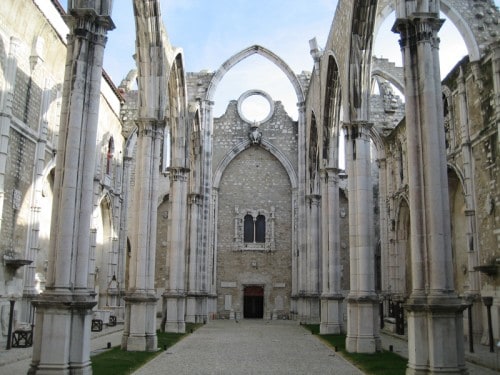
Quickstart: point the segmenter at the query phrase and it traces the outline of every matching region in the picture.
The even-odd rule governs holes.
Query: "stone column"
[[[295,319],[297,315],[297,308],[298,284],[298,237],[297,239],[298,233],[298,189],[294,189],[292,195],[292,205],[291,209],[292,215],[292,258],[292,263],[291,267],[292,273],[291,297],[290,304],[290,313],[291,319]]]
[[[212,205],[212,142],[213,120],[213,102],[204,100],[200,102],[202,114],[200,117],[202,120],[202,141],[201,168],[202,172],[201,181],[201,248],[200,261],[198,270],[199,274],[200,290],[203,296],[200,308],[203,321],[206,321],[209,313],[215,313],[217,304],[216,298],[215,281],[212,272],[211,264],[213,260],[210,254],[213,243],[211,239],[215,228],[213,224],[213,210],[215,209]]]
[[[131,258],[129,264],[129,284],[125,299],[125,323],[122,341],[122,348],[129,351],[157,351],[156,322],[156,292],[154,283],[155,267],[158,190],[159,169],[164,123],[153,119],[139,119],[137,123],[138,127],[136,171],[134,193],[134,215],[130,233],[131,251]]]
[[[165,331],[170,332],[185,333],[185,327],[186,277],[185,272],[186,262],[185,258],[186,238],[187,206],[187,185],[189,169],[182,167],[169,167],[170,179],[171,222],[169,237],[169,249],[169,273],[168,284],[163,295],[164,317],[166,317],[165,326]]]
[[[339,188],[338,184],[339,180],[338,174],[339,170],[335,168],[327,168],[322,179],[322,190],[323,194],[322,207],[322,267],[323,271],[322,280],[323,284],[321,298],[321,313],[320,334],[338,334],[342,332],[343,324],[343,312],[342,303],[344,298],[341,292],[341,270],[340,247],[339,206]]]
[[[306,268],[305,272],[307,281],[304,299],[303,321],[311,324],[319,322],[319,315],[320,311],[319,298],[320,294],[319,289],[320,281],[319,277],[320,273],[320,261],[319,263],[320,247],[319,227],[320,223],[320,210],[321,196],[315,194],[306,196],[308,208],[307,237],[308,238],[306,250],[307,248]]]
[[[407,374],[445,373],[456,374],[465,373],[462,313],[462,305],[454,290],[449,203],[442,96],[441,90],[437,33],[443,23],[439,18],[439,2],[414,1],[408,2],[400,1],[397,7],[397,20],[393,30],[401,35],[400,43],[402,52],[405,78],[406,118],[411,235],[412,292],[405,306],[407,311],[409,360]]]
[[[468,256],[468,277],[469,287],[465,294],[465,300],[469,303],[473,305],[467,316],[467,320],[471,319],[467,327],[473,327],[473,332],[466,332],[469,337],[475,333],[479,335],[482,329],[482,320],[478,318],[482,316],[482,302],[480,298],[480,273],[474,268],[479,265],[478,242],[476,226],[476,207],[474,193],[475,189],[474,182],[474,161],[469,129],[468,114],[467,97],[464,72],[461,68],[457,81],[458,83],[458,107],[462,145],[464,184],[466,233]]]
[[[119,307],[116,312],[117,318],[119,321],[124,320],[124,308],[121,297],[125,294],[125,286],[126,264],[128,255],[127,232],[128,214],[130,199],[129,200],[130,192],[130,177],[132,162],[132,157],[128,155],[129,151],[127,148],[126,153],[128,154],[124,156],[123,161],[122,188],[122,193],[120,199],[121,206],[120,215],[120,220],[118,240],[118,254],[117,279],[117,285],[118,303]]]
[[[475,191],[474,184],[474,170],[472,148],[470,138],[468,118],[466,91],[464,72],[461,68],[458,80],[458,89],[459,101],[458,101],[460,125],[462,144],[464,182],[465,201],[466,205],[465,210],[467,230],[466,236],[467,238],[469,259],[468,259],[469,293],[479,296],[480,287],[479,272],[473,269],[478,265],[479,260],[477,251],[478,246],[476,226],[475,203],[473,192]]]
[[[211,191],[210,204],[211,209],[210,216],[210,224],[212,229],[209,234],[209,244],[207,250],[207,257],[208,261],[207,266],[208,285],[210,290],[209,295],[209,311],[215,313],[217,312],[217,295],[216,291],[217,277],[217,231],[218,209],[217,211],[218,203],[218,189],[212,187]]]
[[[379,300],[382,304],[382,310],[378,310],[382,315],[381,320],[388,314],[388,303],[386,303],[387,299],[390,298],[392,286],[391,280],[392,276],[391,261],[391,249],[391,225],[388,186],[388,181],[391,177],[386,174],[388,173],[387,162],[384,151],[380,150],[381,156],[377,161],[379,172],[379,199],[378,203],[379,207],[379,220],[381,256],[381,283],[380,287],[381,293]]]
[[[199,316],[198,306],[199,288],[199,276],[197,271],[200,267],[198,265],[200,260],[199,257],[198,235],[199,231],[199,212],[200,198],[198,194],[191,194],[189,198],[190,202],[189,205],[190,215],[189,219],[190,223],[189,239],[188,274],[188,286],[186,306],[186,322],[193,323],[197,322],[197,316]]]
[[[90,343],[92,308],[95,304],[93,291],[88,288],[90,235],[93,187],[95,168],[96,143],[103,58],[107,31],[114,27],[111,17],[112,0],[99,1],[69,0],[67,21],[70,31],[68,41],[60,133],[56,163],[50,246],[46,290],[34,302],[36,313],[32,363],[29,374],[91,374]]]
[[[306,217],[305,177],[306,175],[306,147],[305,126],[306,122],[305,117],[305,103],[297,103],[299,115],[298,122],[299,123],[298,130],[298,180],[297,223],[297,252],[296,256],[297,260],[297,295],[292,295],[292,299],[297,299],[296,310],[299,319],[303,320],[306,315],[307,298],[305,296],[307,289],[307,276],[308,272],[307,267],[307,234],[305,230],[307,222]]]
[[[349,352],[372,353],[380,349],[381,345],[379,333],[378,298],[375,292],[375,273],[373,235],[373,189],[371,181],[370,139],[369,132],[371,124],[364,122],[357,122],[349,124],[344,124],[346,137],[346,159],[348,179],[349,201],[349,213],[350,273],[350,292],[347,298],[348,306],[348,314],[346,348]]]

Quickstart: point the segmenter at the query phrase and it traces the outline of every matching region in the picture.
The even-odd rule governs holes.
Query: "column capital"
[[[184,182],[187,181],[187,175],[190,171],[190,169],[189,168],[172,166],[172,167],[167,168],[168,173],[169,172],[171,182],[172,181],[180,181]]]
[[[140,118],[136,120],[136,124],[138,128],[138,137],[163,138],[164,121],[160,121],[154,118]]]
[[[439,18],[439,14],[432,12],[416,12],[405,18],[398,18],[392,28],[393,32],[398,34],[402,37],[399,42],[401,48],[402,48],[422,42],[430,42],[434,44],[439,42],[436,36],[437,33],[444,23],[444,20]]]
[[[98,24],[107,30],[111,30],[115,28],[115,26],[111,18],[113,0],[68,0],[68,16],[65,16],[67,21],[71,22],[71,18],[78,19],[87,19]]]
[[[468,209],[470,210],[465,210],[465,216],[475,216],[475,210],[474,210]]]
[[[197,193],[192,193],[188,195],[189,199],[189,203],[192,204],[197,205],[201,204],[201,195]]]
[[[385,169],[387,165],[387,159],[385,158],[378,158],[380,159],[376,159],[376,162],[379,169]]]
[[[365,128],[369,129],[373,127],[374,124],[372,122],[359,120],[354,120],[356,121],[345,122],[347,121],[342,122],[342,127],[347,128],[354,128],[352,127],[361,128]]]
[[[305,109],[306,105],[304,101],[302,101],[297,103],[298,111],[301,112],[305,112]]]
[[[321,195],[317,194],[309,194],[311,195],[306,195],[306,200],[313,204],[319,204],[319,203],[321,200]]]
[[[352,140],[360,138],[365,138],[369,139],[370,130],[373,126],[373,123],[366,121],[353,121],[349,123],[345,122],[342,125],[345,131],[345,136],[347,140]]]
[[[338,176],[342,171],[342,169],[335,167],[326,167],[325,169],[329,176],[333,176],[334,175]]]

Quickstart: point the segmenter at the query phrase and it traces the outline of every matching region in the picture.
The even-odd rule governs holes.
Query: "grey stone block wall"
[[[235,157],[223,172],[218,192],[217,253],[217,274],[218,314],[223,317],[228,317],[232,308],[236,315],[243,314],[243,290],[246,285],[259,285],[264,287],[264,317],[289,317],[292,276],[292,244],[293,228],[292,205],[292,187],[289,175],[279,160],[268,151],[257,145],[252,145]],[[247,210],[263,210],[275,212],[274,227],[274,250],[242,250],[236,245],[235,230],[236,210],[243,212]],[[237,101],[233,100],[229,104],[224,115],[214,120],[214,134],[213,161],[214,171],[225,156],[238,144],[247,140],[251,125],[241,119],[237,109]],[[297,122],[291,119],[280,102],[275,102],[273,114],[269,120],[260,125],[263,139],[271,143],[285,155],[297,172]],[[231,300],[231,310],[227,309],[227,297]],[[267,216],[265,225],[271,225],[271,217]]]
[[[33,174],[33,162],[35,155],[35,143],[27,137],[13,129],[10,129],[10,137],[9,152],[6,165],[5,198],[3,209],[3,216],[0,239],[0,246],[4,252],[16,251],[18,257],[24,256],[24,249],[27,239],[27,230],[30,212],[30,200],[28,194],[31,185]]]
[[[279,295],[285,303],[281,309],[288,313],[291,290],[292,222],[292,196],[291,186],[287,173],[276,158],[268,152],[257,145],[244,151],[233,160],[224,173],[219,190],[217,267],[218,271],[218,312],[225,311],[224,302],[220,297],[231,293],[234,311],[242,311],[242,287],[249,284],[264,285],[264,311],[272,311],[277,308],[274,301]],[[235,209],[271,210],[272,206],[275,211],[275,251],[241,250],[235,247]],[[236,282],[236,288],[221,288],[221,282]],[[270,225],[271,218],[266,216],[266,225]]]

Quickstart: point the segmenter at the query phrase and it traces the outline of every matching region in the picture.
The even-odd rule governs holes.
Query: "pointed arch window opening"
[[[171,163],[171,134],[170,129],[167,125],[164,130],[164,135],[163,139],[164,143],[163,145],[162,166],[162,171],[164,174],[168,173],[168,168],[170,167]]]

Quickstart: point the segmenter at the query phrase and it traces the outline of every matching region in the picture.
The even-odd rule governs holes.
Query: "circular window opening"
[[[271,117],[273,110],[273,105],[272,100],[268,94],[259,90],[250,90],[241,95],[238,101],[238,111],[241,118],[245,121],[252,124],[255,123],[262,123],[266,121]]]

